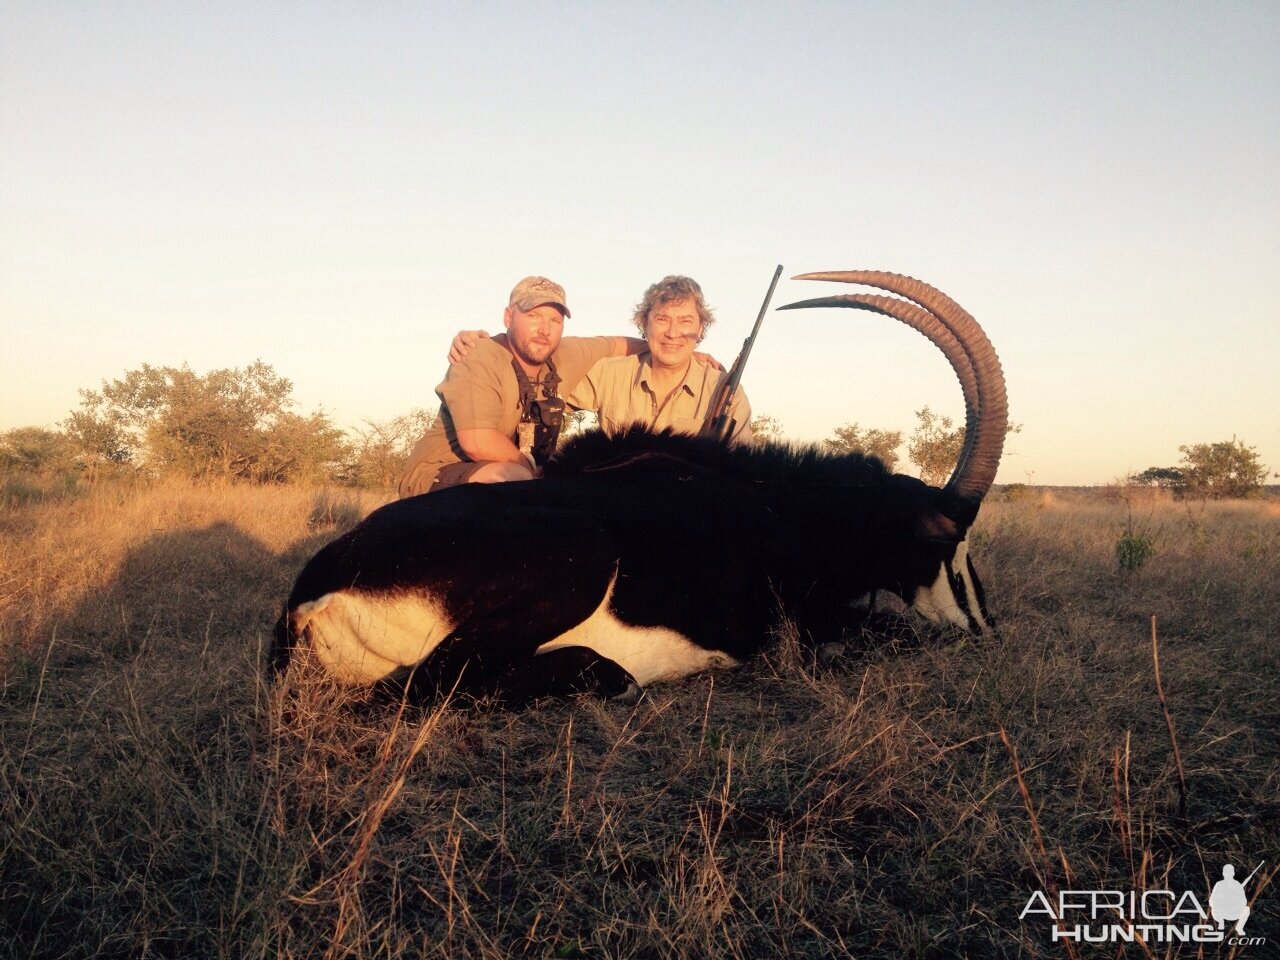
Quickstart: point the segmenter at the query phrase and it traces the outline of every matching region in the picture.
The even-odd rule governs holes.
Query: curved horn
[[[940,348],[956,373],[961,385],[967,411],[978,408],[977,382],[973,367],[963,346],[948,326],[928,311],[912,302],[891,297],[869,294],[850,294],[809,299],[781,306],[780,310],[816,307],[844,307],[862,309],[895,319],[918,331]],[[966,436],[972,433],[971,425],[966,424]]]
[[[960,519],[970,522],[993,482],[999,464],[1008,423],[1007,397],[1002,369],[993,347],[976,320],[953,300],[930,285],[910,277],[882,271],[837,271],[801,274],[793,278],[857,283],[880,288],[907,299],[922,307],[949,330],[969,363],[957,362],[945,339],[933,336],[928,329],[903,320],[923,333],[946,354],[966,394],[966,438],[963,452],[944,489],[964,503],[966,516]],[[868,309],[862,302],[831,297],[824,305],[857,306]],[[971,376],[974,388],[971,396],[965,385]],[[901,320],[896,314],[877,310]]]
[[[966,412],[965,427],[961,455],[956,464],[963,462],[977,432],[977,425],[981,415],[981,404],[977,389],[977,376],[964,346],[946,323],[923,307],[911,301],[871,294],[850,294],[811,299],[783,306],[778,309],[824,306],[846,307],[866,309],[898,320],[920,332],[941,349],[960,381]]]

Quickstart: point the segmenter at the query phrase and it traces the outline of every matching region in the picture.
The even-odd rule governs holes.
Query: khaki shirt
[[[692,360],[681,384],[664,404],[651,387],[651,358],[648,352],[623,357],[608,357],[597,362],[575,388],[565,396],[571,407],[597,411],[602,431],[611,436],[638,422],[653,432],[668,428],[678,433],[695,435],[700,431],[716,387],[727,373]],[[730,417],[736,421],[730,440],[737,443],[751,441],[751,410],[745,394],[740,388],[730,406]]]
[[[463,360],[450,366],[445,379],[436,389],[441,405],[436,421],[412,450],[399,489],[401,498],[428,491],[443,466],[470,460],[458,443],[457,430],[494,429],[514,440],[521,415],[519,384],[512,365],[513,355],[506,347],[490,339],[483,339],[474,345]],[[592,365],[613,352],[613,337],[564,337],[550,358],[560,378],[559,395],[563,397],[573,389]]]

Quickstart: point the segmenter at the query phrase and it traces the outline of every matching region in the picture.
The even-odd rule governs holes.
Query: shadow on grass
[[[337,534],[323,513],[316,513],[309,532],[278,554],[230,521],[156,532],[126,552],[115,569],[62,616],[53,616],[49,643],[14,660],[0,692],[0,957],[235,956],[261,952],[287,874],[306,858],[304,835],[284,836],[274,825],[270,799],[279,796],[280,765],[273,760],[273,706],[261,673],[271,625],[300,561]]]

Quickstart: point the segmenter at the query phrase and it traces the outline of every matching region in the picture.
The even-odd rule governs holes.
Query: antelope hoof
[[[847,652],[847,648],[845,644],[840,642],[829,642],[821,645],[817,651],[817,661],[820,666],[829,666],[837,660],[845,656]]]
[[[622,692],[607,699],[611,702],[631,706],[638,704],[645,697],[645,690],[637,683],[632,680]]]

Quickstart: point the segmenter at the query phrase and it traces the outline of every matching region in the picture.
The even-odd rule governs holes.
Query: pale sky
[[[1019,435],[1011,437],[998,481],[1088,485],[1178,459],[1177,445],[1242,438],[1277,472],[1280,468],[1280,3],[393,3],[57,3],[4,0],[0,19],[0,428],[57,424],[80,402],[77,392],[147,363],[206,370],[264,360],[293,381],[300,411],[322,408],[344,427],[434,405],[449,338],[458,328],[499,328],[509,288],[524,274],[545,273],[567,287],[573,334],[622,333],[645,286],[671,272],[695,276],[719,316],[705,347],[729,364],[750,327],[773,270],[883,269],[914,275],[949,293],[980,320],[1002,358]],[[770,314],[743,380],[755,412],[775,415],[791,438],[820,439],[844,422],[909,432],[922,405],[962,420],[961,392],[941,354],[917,334],[886,319],[847,310]],[[852,288],[784,280],[774,304]]]

